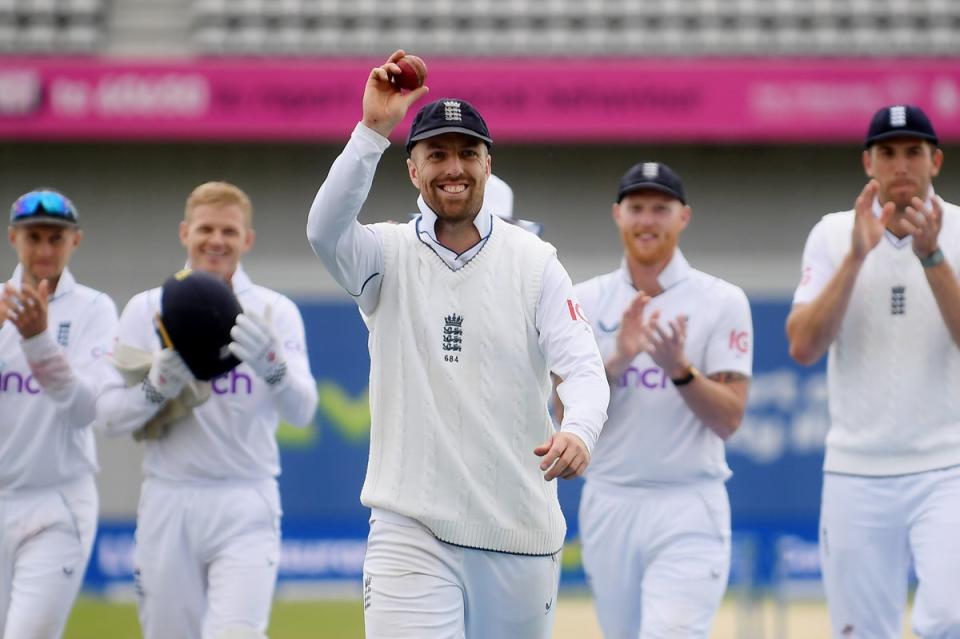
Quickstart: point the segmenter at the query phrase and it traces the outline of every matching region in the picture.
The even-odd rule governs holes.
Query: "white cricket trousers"
[[[265,637],[277,574],[280,548],[280,503],[276,480],[217,480],[189,482],[165,481],[151,478],[144,482],[141,493],[135,539],[134,570],[138,599],[139,617],[144,639],[212,639]]]
[[[820,529],[820,555],[833,635],[837,639],[892,639],[901,637],[902,619],[908,592],[908,571],[912,559],[918,582],[913,608],[912,625],[914,633],[922,639],[960,639],[960,466],[946,469],[893,477],[870,477],[825,473],[822,494]]]
[[[363,572],[365,630],[367,639],[549,639],[553,625],[559,578],[559,554],[546,556],[525,556],[467,548],[441,542],[421,523],[393,512],[374,508],[370,521],[370,530]]]
[[[61,636],[71,608],[80,588],[91,551],[97,525],[98,497],[93,476],[88,475],[67,483],[47,488],[18,491],[0,497],[0,602],[0,624],[4,639],[54,639]]]
[[[719,481],[691,485],[650,488],[623,487],[587,479],[581,498],[579,519],[583,564],[594,599],[598,619],[606,639],[692,639],[707,638],[726,587],[729,572],[731,540],[729,500],[724,484]]]

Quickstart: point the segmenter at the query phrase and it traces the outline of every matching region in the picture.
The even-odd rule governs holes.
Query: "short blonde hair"
[[[223,206],[239,206],[242,211],[247,228],[252,228],[252,217],[253,213],[252,204],[248,196],[239,187],[224,181],[210,181],[196,187],[187,198],[184,216],[184,221],[189,222],[193,211],[196,207],[204,205]]]

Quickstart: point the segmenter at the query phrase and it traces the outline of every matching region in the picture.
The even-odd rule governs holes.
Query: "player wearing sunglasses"
[[[97,469],[92,429],[96,400],[117,322],[116,306],[107,295],[78,284],[66,266],[82,238],[77,212],[71,201],[54,190],[34,190],[20,197],[11,207],[8,236],[20,263],[0,293],[0,630],[4,637],[59,638],[81,584],[91,549],[97,522],[98,500],[93,476]]]

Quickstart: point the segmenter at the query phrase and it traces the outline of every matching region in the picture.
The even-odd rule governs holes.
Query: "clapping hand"
[[[47,314],[49,291],[49,285],[47,280],[42,280],[36,289],[23,281],[19,291],[9,282],[4,285],[2,296],[0,296],[0,326],[7,319],[13,324],[24,339],[32,338],[47,330]]]
[[[871,179],[856,199],[854,209],[855,214],[852,235],[851,250],[854,258],[860,261],[877,245],[883,236],[886,227],[895,209],[894,202],[888,202],[883,205],[879,218],[873,214],[873,204],[879,189],[879,181]]]
[[[921,259],[928,257],[938,249],[938,237],[942,224],[943,211],[938,199],[934,197],[929,208],[925,206],[923,201],[918,197],[914,197],[905,211],[904,224],[913,238],[912,247],[915,254]]]
[[[680,316],[668,322],[669,332],[659,325],[661,311],[653,311],[648,317],[644,318],[644,312],[651,298],[640,290],[622,316],[620,327],[616,340],[616,354],[606,365],[608,377],[612,380],[618,378],[627,369],[634,358],[641,353],[646,353],[671,377],[681,376],[688,366],[684,351],[686,332],[686,316]]]
[[[681,377],[688,368],[689,364],[684,353],[687,317],[682,315],[668,322],[669,332],[660,326],[654,318],[645,326],[647,347],[646,351],[657,365],[666,372],[671,379]]]

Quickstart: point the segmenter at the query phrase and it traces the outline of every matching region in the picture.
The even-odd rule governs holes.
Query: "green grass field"
[[[715,620],[711,639],[817,639],[830,636],[829,623],[825,604],[820,600],[798,600],[778,609],[775,602],[768,598],[745,610],[742,603],[729,594]],[[363,639],[362,605],[359,600],[320,600],[316,601],[276,601],[273,606],[269,639]],[[76,605],[64,635],[65,639],[140,639],[135,604],[112,602],[82,595]],[[589,596],[569,594],[560,598],[553,633],[553,639],[602,639]],[[908,610],[904,623],[903,639],[911,639]]]
[[[293,602],[276,601],[273,607],[269,632],[270,639],[362,639],[362,603],[358,601],[315,601]],[[75,606],[64,635],[64,639],[139,639],[141,636],[134,603],[119,603],[82,595]]]

